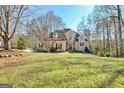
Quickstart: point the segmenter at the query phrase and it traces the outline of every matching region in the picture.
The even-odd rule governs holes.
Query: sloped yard
[[[14,59],[13,58],[8,58],[0,59],[0,67],[1,65],[0,72],[0,83],[3,84],[9,84],[13,86],[11,87],[42,87],[48,87],[46,88],[53,87],[61,88],[66,87],[77,87],[75,88],[86,87],[91,88],[91,87],[95,88],[96,87],[124,87],[124,58],[113,58],[99,57],[92,55],[85,54],[61,53],[56,54],[50,53],[52,54],[46,53],[29,53],[29,54],[23,57],[18,57]],[[2,66],[2,60],[4,60],[4,66]]]

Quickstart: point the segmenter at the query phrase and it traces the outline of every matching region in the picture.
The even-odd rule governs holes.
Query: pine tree
[[[17,49],[26,49],[26,41],[21,37],[19,37],[17,41]]]

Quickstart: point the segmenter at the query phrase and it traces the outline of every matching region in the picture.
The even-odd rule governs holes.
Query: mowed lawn
[[[78,53],[80,54],[68,53],[55,53],[57,54],[51,53],[30,53],[24,57],[17,59],[12,60],[11,58],[7,58],[8,62],[6,66],[0,68],[0,83],[5,84],[9,84],[13,86],[11,87],[26,87],[33,88],[31,87],[42,88],[46,87],[48,88],[52,87],[53,88],[86,88],[86,87],[90,88],[94,88],[99,87],[97,88],[105,87],[109,88],[110,87],[124,87],[124,58],[115,58],[99,57],[92,55],[88,54],[84,54]],[[9,61],[11,61],[11,64],[9,64]],[[21,64],[17,63],[21,61]],[[0,62],[2,62],[1,59]]]

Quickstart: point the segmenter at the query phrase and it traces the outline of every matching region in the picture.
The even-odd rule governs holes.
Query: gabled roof
[[[68,28],[67,29],[59,30],[54,30],[56,31],[52,33],[55,33],[57,32],[62,33],[60,32],[65,33],[67,32],[72,29]]]
[[[61,32],[65,33],[71,30],[75,32],[77,37],[80,36],[79,34],[70,28],[65,28],[67,29],[59,30],[54,31],[57,32],[61,33]],[[54,32],[53,31],[53,33],[54,33]]]
[[[71,30],[75,32],[76,34],[76,38],[77,40],[80,35],[76,32],[70,28],[67,28],[62,30],[57,30],[51,33],[50,34],[50,38],[52,38],[52,35],[55,33],[63,33],[65,36],[65,33]]]

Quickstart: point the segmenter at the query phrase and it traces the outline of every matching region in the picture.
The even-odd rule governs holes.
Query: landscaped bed
[[[3,50],[5,51],[0,51],[0,58],[6,58],[14,56],[18,57],[19,56],[24,56],[23,52],[18,50]]]
[[[0,83],[3,84],[8,84],[14,87],[62,87],[90,87],[88,88],[95,87],[124,87],[124,58],[115,58],[99,57],[92,55],[88,54],[84,54],[78,53],[79,54],[73,53],[29,53],[24,56],[20,57],[18,57],[4,58],[0,59],[0,67],[1,65],[0,72]],[[4,66],[2,68],[2,66],[3,61],[4,62]]]

